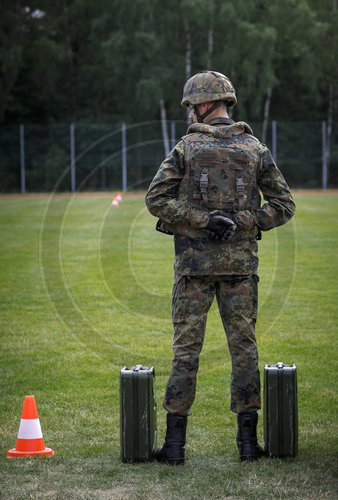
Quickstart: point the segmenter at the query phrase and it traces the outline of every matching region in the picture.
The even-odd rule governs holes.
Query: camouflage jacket
[[[174,232],[175,252],[175,274],[180,275],[241,275],[256,274],[258,265],[257,242],[258,234],[285,223],[294,215],[295,207],[288,185],[272,158],[270,151],[253,136],[250,127],[243,122],[234,123],[231,119],[215,118],[207,124],[196,123],[190,126],[186,135],[178,143],[162,163],[147,192],[145,201],[150,213],[168,223]],[[216,209],[233,212],[237,226],[236,231],[228,241],[222,242],[209,240],[204,230],[209,220],[209,212]],[[222,195],[213,198],[212,185],[208,186],[210,192],[206,202],[196,190],[196,172],[202,156],[205,164],[218,165],[218,177],[213,181],[221,185],[217,191]],[[243,188],[235,187],[239,176]],[[266,202],[262,207],[260,201],[260,192]],[[242,200],[238,196],[241,188]]]

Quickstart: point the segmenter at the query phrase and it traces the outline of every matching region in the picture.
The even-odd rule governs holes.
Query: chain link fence
[[[161,122],[146,122],[131,125],[91,124],[62,124],[43,126],[34,124],[0,127],[0,191],[4,193],[25,192],[109,191],[120,190],[129,191],[146,189],[165,155],[165,147]],[[269,124],[266,142],[273,153],[279,167],[292,188],[338,188],[338,147],[336,139],[338,128],[337,123],[333,124],[330,155],[327,156],[326,132],[323,134],[323,123],[274,122],[274,127]],[[184,121],[167,122],[169,149],[186,133],[187,125]],[[251,123],[255,136],[261,138],[262,123]]]

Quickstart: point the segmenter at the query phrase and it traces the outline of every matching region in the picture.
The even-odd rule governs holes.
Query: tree
[[[169,119],[181,119],[184,115],[179,106],[184,82],[192,74],[204,69],[214,69],[229,76],[237,91],[238,105],[234,111],[234,117],[250,121],[263,121],[263,135],[271,115],[276,119],[328,119],[328,123],[334,122],[337,104],[337,25],[336,0],[240,0],[172,0],[168,3],[157,0],[135,0],[128,2],[113,0],[63,0],[59,2],[48,0],[32,0],[28,7],[19,0],[15,2],[4,0],[1,21],[0,71],[1,75],[0,118],[5,123],[27,120],[43,123],[63,121],[133,122],[160,118],[160,101]]]

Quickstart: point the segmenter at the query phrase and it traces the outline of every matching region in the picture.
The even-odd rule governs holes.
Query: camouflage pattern
[[[285,223],[292,217],[295,208],[290,191],[281,173],[273,161],[270,151],[253,136],[250,127],[243,122],[235,123],[228,119],[213,119],[207,124],[194,124],[189,127],[187,135],[182,138],[161,165],[150,186],[145,200],[149,211],[169,224],[175,235],[175,272],[180,275],[247,275],[256,273],[258,265],[257,238],[260,230],[265,231]],[[230,240],[223,242],[209,240],[204,230],[209,220],[209,212],[217,209],[235,213],[236,230]],[[207,207],[198,191],[198,180],[202,164],[209,165],[209,192]],[[244,209],[240,211],[236,189],[236,179],[239,175],[244,180]],[[260,190],[268,203],[260,207]]]
[[[232,360],[231,391],[231,410],[237,413],[254,411],[260,408],[260,377],[258,367],[258,357],[255,336],[255,324],[257,316],[257,276],[240,276],[236,277],[224,276],[179,276],[175,281],[173,290],[172,313],[172,319],[174,327],[173,349],[174,357],[165,395],[163,405],[168,412],[183,415],[190,415],[195,395],[199,356],[202,348],[208,311],[216,294],[219,311],[222,319]]]
[[[186,107],[202,103],[214,101],[225,101],[228,108],[235,105],[237,101],[235,90],[230,80],[224,75],[220,73],[212,71],[202,71],[191,77],[185,84],[183,92],[183,97],[181,102],[181,106]]]
[[[272,158],[270,151],[253,136],[250,127],[242,122],[235,123],[228,118],[214,118],[206,124],[195,123],[189,127],[187,135],[182,138],[161,165],[150,186],[145,199],[149,211],[169,225],[174,233],[175,251],[175,278],[173,292],[172,318],[174,329],[173,351],[174,358],[163,405],[171,413],[190,415],[195,393],[199,355],[203,343],[207,314],[215,294],[232,358],[231,397],[231,410],[238,413],[254,411],[260,407],[260,388],[255,328],[257,309],[257,241],[260,231],[266,231],[287,222],[293,215],[295,207],[289,188]],[[204,229],[209,221],[209,213],[214,210],[222,210],[233,213],[237,227],[231,238],[225,242],[209,240]],[[208,189],[200,181],[201,170],[208,169]],[[236,183],[239,176],[242,180],[241,193]],[[267,202],[261,207],[260,193]]]

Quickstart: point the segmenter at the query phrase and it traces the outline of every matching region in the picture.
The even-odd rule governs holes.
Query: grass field
[[[188,424],[186,462],[184,467],[172,468],[155,464],[121,464],[119,454],[119,372],[122,367],[141,363],[156,368],[159,444],[163,441],[165,417],[161,402],[171,363],[171,342],[170,303],[173,251],[172,239],[154,231],[155,220],[145,210],[142,196],[126,195],[118,208],[111,208],[111,198],[96,196],[87,197],[17,198],[0,199],[1,241],[1,319],[0,498],[110,499],[172,499],[337,498],[336,366],[337,296],[338,194],[296,194],[296,217],[286,226],[264,234],[260,246],[259,315],[257,329],[261,372],[265,363],[296,363],[298,371],[299,405],[299,456],[295,459],[263,459],[256,463],[239,463],[235,442],[236,418],[229,410],[230,357],[215,303],[209,315],[205,343],[201,358],[196,401]],[[6,459],[7,451],[15,446],[24,396],[35,394],[45,444],[56,452],[53,458]],[[260,416],[259,436],[262,443],[262,420]]]

